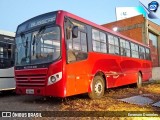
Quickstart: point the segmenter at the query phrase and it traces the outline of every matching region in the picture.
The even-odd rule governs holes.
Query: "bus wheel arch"
[[[143,79],[143,75],[141,70],[139,70],[140,75],[141,73],[141,75]]]
[[[106,89],[107,85],[107,80],[105,74],[101,71],[99,72],[97,72],[94,77],[96,76],[100,76],[104,79],[105,87]]]
[[[94,76],[90,84],[90,91],[88,91],[88,96],[92,99],[96,99],[101,98],[104,94],[106,86],[106,81],[105,74],[102,72],[97,72]]]

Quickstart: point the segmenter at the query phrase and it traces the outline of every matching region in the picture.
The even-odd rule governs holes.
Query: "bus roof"
[[[111,30],[102,26],[97,24],[85,19],[75,15],[66,11],[61,10],[57,10],[57,11],[50,12],[39,15],[32,18],[20,24],[18,27],[27,22],[35,18],[45,15],[53,13],[57,13],[56,12],[59,14],[63,14],[62,15],[70,17],[76,20],[80,20],[79,21],[94,27],[101,30],[105,31],[111,34],[115,35],[124,39],[130,40],[131,41],[140,45],[145,46],[149,48],[150,47],[146,45],[135,40],[121,34]],[[1,31],[0,33],[1,35]]]
[[[126,39],[138,44],[143,45],[141,46],[150,47],[146,45],[135,40],[121,34],[111,30],[100,25],[94,23],[88,20],[82,18],[71,13],[61,10],[58,11],[63,13],[62,14],[64,13],[64,15],[68,15],[67,16],[77,20],[79,20],[79,21],[92,26],[96,28],[107,32],[111,34],[113,34],[124,39]]]
[[[13,32],[6,31],[2,30],[0,30],[0,35],[8,36],[13,37],[15,37],[15,33]]]

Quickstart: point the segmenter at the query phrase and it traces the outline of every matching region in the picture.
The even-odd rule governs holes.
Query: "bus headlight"
[[[51,76],[50,80],[52,83],[56,82],[56,77],[55,76]]]
[[[55,74],[54,74],[49,77],[48,80],[48,85],[54,84],[55,83],[62,79],[62,72],[60,72]]]

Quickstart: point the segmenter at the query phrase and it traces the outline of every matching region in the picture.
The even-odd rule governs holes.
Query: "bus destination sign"
[[[26,31],[38,26],[44,25],[50,23],[54,23],[56,20],[56,16],[55,12],[50,12],[52,13],[48,13],[43,15],[38,16],[27,21],[21,24],[18,28],[17,32],[18,34],[22,32]]]

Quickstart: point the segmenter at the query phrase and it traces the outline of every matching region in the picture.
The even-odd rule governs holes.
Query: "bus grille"
[[[37,74],[35,75],[16,75],[16,82],[17,86],[34,86],[32,87],[38,86],[42,86],[40,87],[45,86],[46,74]]]

